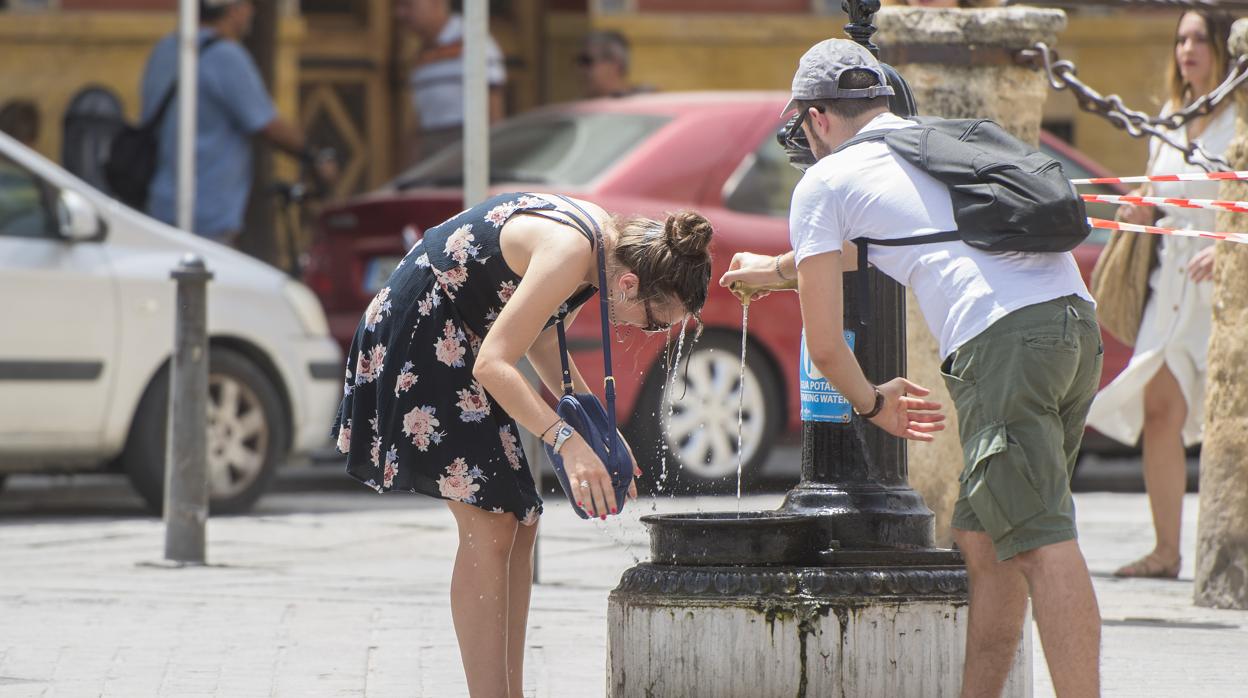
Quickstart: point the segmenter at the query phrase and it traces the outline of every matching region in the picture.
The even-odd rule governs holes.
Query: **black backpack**
[[[146,207],[151,181],[157,168],[158,146],[158,132],[164,117],[176,94],[177,82],[176,77],[150,118],[138,126],[124,124],[113,138],[103,170],[105,180],[114,197],[133,208],[142,212]],[[200,55],[220,38],[215,36],[205,39],[199,46]]]
[[[919,127],[863,132],[840,146],[834,153],[862,142],[884,141],[892,153],[949,186],[957,230],[899,239],[855,238],[859,252],[859,270],[866,270],[868,245],[903,246],[960,240],[973,247],[990,252],[1066,252],[1075,248],[1091,233],[1084,204],[1059,162],[1027,145],[988,119],[944,119],[932,117],[912,117]],[[862,302],[866,304],[865,274]]]

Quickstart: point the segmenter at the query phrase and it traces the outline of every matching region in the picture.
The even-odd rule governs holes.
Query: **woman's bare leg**
[[[1145,419],[1143,433],[1142,456],[1145,483],[1150,502],[1157,542],[1151,556],[1155,562],[1169,566],[1178,562],[1180,555],[1180,537],[1182,502],[1186,483],[1186,456],[1182,441],[1182,431],[1187,415],[1187,407],[1179,383],[1164,363],[1157,373],[1145,387],[1144,398]]]
[[[451,610],[470,695],[474,698],[509,698],[507,673],[509,566],[519,523],[513,514],[495,514],[460,502],[447,502],[458,524],[459,542],[451,584]]]
[[[530,526],[519,525],[510,558],[507,634],[507,664],[510,698],[522,698],[523,672],[527,623],[532,587],[534,546],[537,534],[538,524]]]

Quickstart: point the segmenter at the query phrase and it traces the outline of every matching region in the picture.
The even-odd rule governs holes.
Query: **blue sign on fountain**
[[[851,421],[852,406],[827,380],[814,365],[808,351],[805,334],[803,331],[801,346],[800,377],[801,421],[849,423]],[[851,350],[854,350],[855,336],[854,331],[846,330],[844,336]]]

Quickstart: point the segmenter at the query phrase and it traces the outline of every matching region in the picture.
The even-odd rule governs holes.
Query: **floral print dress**
[[[348,357],[343,396],[334,429],[339,451],[347,455],[347,473],[379,492],[408,491],[471,504],[488,511],[513,514],[527,526],[536,522],[543,506],[519,441],[519,427],[472,376],[475,359],[484,338],[521,279],[504,261],[500,246],[500,229],[515,214],[553,210],[557,207],[540,196],[513,193],[495,196],[433,228],[407,254],[368,307],[357,328]],[[560,310],[563,315],[588,299],[597,290],[590,287],[572,297]]]

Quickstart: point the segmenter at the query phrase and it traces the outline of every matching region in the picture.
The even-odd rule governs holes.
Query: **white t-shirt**
[[[985,252],[957,241],[897,247],[869,246],[869,261],[891,278],[913,289],[932,334],[938,339],[942,359],[1002,317],[1019,308],[1072,294],[1092,301],[1071,253]],[[871,141],[825,156],[808,170],[795,189],[790,210],[790,236],[798,265],[807,257],[842,249],[844,241],[861,237],[899,239],[956,229],[948,187],[892,153],[883,141]],[[887,112],[874,118],[861,132],[915,126],[912,122]]]
[[[461,15],[453,13],[440,33],[434,46],[418,55],[417,64],[410,73],[409,83],[413,105],[418,112],[421,130],[430,130],[460,126],[464,120],[464,64],[462,51],[464,38],[464,23]],[[502,52],[493,38],[487,36],[486,68],[487,82],[492,87],[504,85],[506,78]]]

